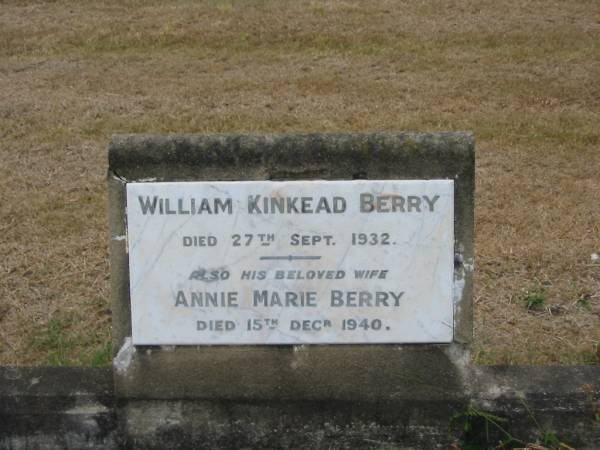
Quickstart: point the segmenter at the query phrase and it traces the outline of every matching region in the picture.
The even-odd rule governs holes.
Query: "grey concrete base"
[[[311,346],[181,347],[171,350],[163,348],[131,347],[122,351],[115,360],[114,373],[116,392],[119,397],[138,399],[176,399],[284,401],[301,400],[334,400],[364,402],[383,401],[391,398],[451,400],[462,397],[469,358],[466,349],[453,345],[414,346],[376,345]]]
[[[440,385],[436,398],[420,398],[405,389],[359,402],[325,397],[308,400],[272,400],[242,399],[215,400],[181,399],[177,400],[139,399],[116,400],[113,394],[111,371],[106,369],[48,368],[0,368],[0,449],[109,449],[262,448],[303,449],[410,448],[421,449],[444,448],[455,442],[478,444],[485,448],[492,448],[507,437],[484,417],[496,420],[492,415],[502,418],[501,426],[516,438],[528,443],[554,436],[577,450],[600,448],[600,367],[472,367],[464,378],[465,384],[458,390],[447,390]],[[465,433],[465,421],[470,423],[471,429]]]

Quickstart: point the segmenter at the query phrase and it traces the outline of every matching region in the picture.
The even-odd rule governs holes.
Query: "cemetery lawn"
[[[475,333],[474,360],[480,363],[600,363],[600,261],[591,255],[600,253],[600,10],[597,0],[549,1],[496,0],[447,2],[255,0],[223,1],[7,1],[0,6],[0,364],[106,365],[110,357],[110,312],[105,179],[108,142],[112,133],[337,132],[466,130],[475,133],[477,144]]]

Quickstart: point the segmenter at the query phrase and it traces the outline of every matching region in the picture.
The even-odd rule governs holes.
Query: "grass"
[[[112,358],[110,342],[105,342],[104,336],[77,329],[76,325],[82,318],[72,313],[68,314],[56,312],[45,326],[37,328],[29,337],[28,348],[31,352],[39,352],[44,354],[45,358],[40,362],[47,365],[62,366],[79,365],[97,367],[108,364]]]
[[[475,337],[474,358],[481,363],[597,363],[600,338],[600,265],[589,261],[591,254],[600,252],[600,184],[597,171],[600,164],[600,11],[592,0],[561,1],[397,2],[248,0],[244,1],[25,1],[9,0],[0,7],[0,350],[0,364],[99,364],[107,360],[110,320],[105,191],[106,147],[111,134],[121,132],[158,132],[409,131],[471,130],[477,138]],[[520,299],[525,288],[545,286],[545,306],[560,306],[562,313],[528,313]]]
[[[534,290],[532,291],[528,291],[523,295],[521,299],[525,307],[529,310],[540,311],[545,309],[547,296],[545,290]]]

